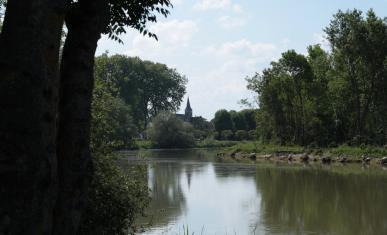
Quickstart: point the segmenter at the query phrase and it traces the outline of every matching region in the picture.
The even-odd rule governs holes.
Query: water
[[[148,165],[148,182],[151,189],[152,201],[146,217],[139,219],[138,223],[145,227],[145,232],[139,233],[143,235],[166,234],[184,234],[183,227],[188,227],[190,234],[243,234],[270,234],[277,235],[287,234],[361,235],[387,235],[387,171],[380,167],[372,169],[360,165],[342,166],[325,166],[317,165],[305,166],[262,164],[223,163],[216,160],[215,151],[197,150],[176,150],[170,151],[128,152],[123,154],[123,164],[144,163]]]

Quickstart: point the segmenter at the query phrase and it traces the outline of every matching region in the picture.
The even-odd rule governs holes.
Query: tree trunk
[[[58,147],[57,151],[58,157],[60,188],[55,211],[54,234],[76,234],[81,218],[81,212],[85,205],[87,195],[87,191],[92,175],[92,165],[89,145],[90,139],[91,103],[94,78],[94,58],[98,40],[99,40],[101,33],[106,27],[107,11],[107,4],[105,0],[88,0],[84,1],[80,1],[72,7],[66,18],[66,22],[68,30],[68,34],[65,42],[61,64],[59,117],[58,132]]]
[[[65,0],[9,0],[7,5],[6,14],[0,40],[0,105],[1,109],[0,124],[0,234],[50,234],[52,225],[52,215],[56,194],[57,159],[56,154],[56,122],[58,71],[59,47],[65,9]]]

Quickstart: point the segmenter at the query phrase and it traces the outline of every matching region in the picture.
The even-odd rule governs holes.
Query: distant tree
[[[234,135],[235,140],[244,140],[248,139],[248,134],[246,130],[237,130]]]
[[[222,109],[223,110],[220,110],[215,113],[215,117],[213,121],[214,122],[215,130],[219,132],[223,131],[224,130],[232,130],[234,129],[233,124],[230,113],[226,110]]]
[[[233,140],[234,136],[233,131],[231,130],[222,130],[220,133],[221,139],[224,140]]]
[[[148,137],[152,140],[156,146],[163,148],[180,148],[191,147],[194,145],[194,141],[193,128],[190,124],[179,119],[175,114],[167,112],[160,112],[157,116],[152,119],[152,121],[147,130]]]
[[[213,124],[202,117],[193,117],[192,120],[191,124],[193,125],[194,129],[198,131],[197,134],[197,136],[199,132],[200,134],[201,132],[200,137],[203,138],[209,137],[214,130],[214,128]]]
[[[256,110],[250,109],[246,109],[239,112],[244,116],[244,118],[246,125],[246,130],[255,130],[256,128]]]
[[[229,111],[233,125],[233,130],[245,130],[247,129],[247,125],[244,114],[243,113],[234,111]]]

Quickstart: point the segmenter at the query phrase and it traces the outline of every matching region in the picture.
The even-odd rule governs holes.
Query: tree
[[[97,43],[102,33],[109,34],[111,38],[118,40],[117,35],[125,32],[124,27],[128,26],[137,29],[142,33],[156,37],[146,30],[146,22],[156,22],[155,10],[165,16],[169,13],[166,9],[171,6],[169,0],[147,1],[127,1],[81,0],[77,1],[55,0],[8,0],[7,7],[0,39],[0,103],[4,113],[0,118],[0,139],[2,143],[0,150],[1,162],[7,162],[6,172],[2,177],[5,182],[1,184],[0,199],[6,202],[0,209],[1,221],[11,221],[1,230],[9,233],[28,234],[76,234],[82,212],[87,196],[87,191],[91,176],[91,160],[89,147],[90,139],[90,116],[93,81],[94,55]],[[68,33],[65,42],[59,73],[59,50],[63,24],[65,17]]]
[[[273,134],[279,139],[281,143],[292,142],[304,144],[306,135],[305,137],[306,118],[307,114],[306,109],[306,100],[309,95],[308,91],[310,84],[313,80],[313,74],[310,66],[306,58],[302,55],[296,53],[294,50],[284,52],[278,62],[272,62],[270,68],[263,71],[262,75],[258,74],[252,78],[247,79],[248,83],[248,89],[255,91],[259,94],[259,100],[260,108],[265,114],[260,116],[263,122],[267,121],[261,125],[273,126]]]
[[[247,125],[244,114],[243,116],[243,113],[234,111],[231,111],[229,112],[232,120],[233,126],[233,130],[245,130],[247,129]]]
[[[136,128],[133,119],[130,114],[132,109],[120,98],[112,94],[110,90],[117,90],[114,84],[104,81],[96,80],[93,92],[92,111],[91,134],[91,148],[94,154],[99,154],[104,153],[108,154],[114,150],[121,148],[126,148],[132,146],[132,137],[136,135]]]
[[[342,101],[345,105],[352,108],[345,114],[354,120],[348,131],[352,137],[356,136],[361,138],[365,135],[367,136],[380,130],[385,133],[386,128],[386,124],[382,116],[386,114],[385,103],[385,93],[383,90],[386,86],[386,76],[385,61],[387,53],[386,39],[387,29],[387,25],[385,20],[378,18],[372,10],[369,11],[364,19],[362,12],[357,10],[345,12],[339,11],[334,17],[329,26],[324,30],[327,34],[327,38],[331,43],[335,70],[343,84],[354,94],[346,97]],[[382,134],[380,142],[386,141]],[[354,128],[355,132],[349,131]]]
[[[96,58],[96,68],[95,75],[97,80],[112,81],[119,89],[119,95],[126,103],[132,107],[133,111],[132,115],[134,118],[139,129],[145,128],[149,119],[155,116],[161,111],[165,111],[176,112],[180,106],[183,97],[185,93],[185,86],[187,82],[186,78],[178,73],[175,69],[169,69],[166,65],[142,60],[138,58],[132,58],[121,55],[115,55],[110,57],[106,54]]]
[[[158,147],[167,148],[192,147],[194,144],[193,127],[188,123],[181,120],[172,113],[166,112],[160,112],[152,121],[147,131],[148,136]]]
[[[223,131],[224,130],[232,130],[234,129],[233,124],[230,113],[226,110],[222,109],[223,110],[219,110],[215,113],[215,117],[213,121],[214,122],[215,130],[219,132]]]
[[[144,34],[155,37],[152,33],[146,30],[147,21],[156,22],[156,16],[152,11],[156,11],[167,17],[168,11],[164,8],[171,5],[169,0],[130,1],[80,0],[71,4],[66,16],[66,25],[68,29],[68,34],[64,44],[61,67],[61,77],[59,113],[58,148],[58,156],[59,170],[61,177],[59,198],[56,209],[57,213],[54,233],[63,234],[75,234],[81,216],[75,216],[66,212],[71,208],[77,215],[81,215],[78,205],[84,202],[90,174],[89,165],[91,164],[89,150],[91,97],[94,79],[94,56],[98,41],[103,33],[108,34],[112,39],[119,40],[118,35],[125,32],[124,26],[128,26],[137,29]],[[77,184],[81,194],[74,194],[74,188]],[[76,169],[69,167],[74,164],[83,167]],[[75,224],[69,227],[68,224]]]
[[[12,0],[7,2],[7,7],[0,38],[0,105],[2,109],[2,114],[0,118],[0,162],[7,170],[2,172],[0,188],[0,199],[3,203],[0,208],[0,221],[5,219],[10,222],[2,226],[0,231],[9,234],[51,234],[52,222],[53,218],[52,214],[57,193],[57,186],[56,126],[58,87],[59,73],[58,74],[59,49],[62,26],[65,10],[65,1],[59,0]]]

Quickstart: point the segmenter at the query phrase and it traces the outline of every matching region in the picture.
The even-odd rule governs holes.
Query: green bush
[[[223,130],[220,135],[222,140],[233,140],[234,135],[233,134],[232,130]]]
[[[129,234],[130,228],[133,224],[136,215],[141,214],[150,201],[146,177],[147,172],[145,166],[134,166],[130,169],[122,170],[117,164],[112,153],[116,149],[131,144],[131,137],[135,131],[129,114],[129,109],[122,100],[112,95],[112,93],[108,90],[113,88],[104,83],[97,81],[93,95],[92,110],[91,135],[91,149],[94,157],[93,162],[94,168],[92,180],[89,191],[78,234],[102,234]]]
[[[142,166],[137,165],[130,169],[130,175],[125,171],[118,167],[113,157],[98,155],[94,160],[94,173],[92,182],[87,200],[87,206],[83,213],[81,225],[78,234],[84,235],[89,234],[105,234],[126,235],[128,234],[136,216],[141,214],[149,202],[149,190],[146,183],[146,169]]]
[[[251,140],[256,140],[257,138],[257,131],[255,130],[252,130],[248,131],[248,139]]]
[[[238,140],[247,140],[248,136],[248,135],[247,131],[243,130],[237,130],[235,133],[235,139]]]
[[[183,148],[190,147],[194,146],[195,142],[193,132],[193,127],[188,123],[181,120],[173,114],[168,112],[161,112],[153,119],[148,128],[147,133],[149,138],[153,141],[155,145],[161,148]]]

